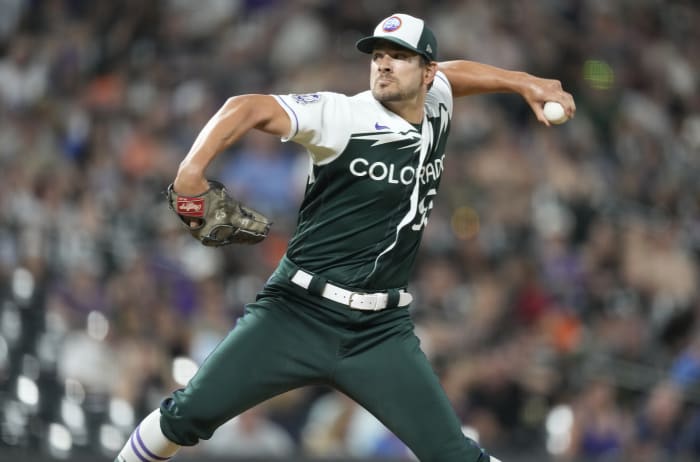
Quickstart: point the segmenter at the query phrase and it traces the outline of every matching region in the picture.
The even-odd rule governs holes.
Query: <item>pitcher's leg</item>
[[[288,307],[280,300],[266,298],[248,306],[246,314],[224,340],[217,346],[185,388],[175,392],[161,404],[160,413],[155,413],[146,418],[133,434],[118,457],[118,462],[148,462],[165,460],[174,454],[178,447],[194,445],[201,439],[208,439],[218,426],[260,402],[291,389],[323,379],[325,371],[328,367],[323,351],[335,351],[323,343],[328,339],[323,331],[316,328],[294,309]]]
[[[411,321],[406,321],[397,332],[370,348],[358,348],[357,353],[344,358],[335,376],[338,388],[347,394],[379,419],[412,450],[421,462],[489,462],[489,456],[474,442],[463,435],[461,425],[428,360],[420,349],[418,340],[413,333]]]
[[[208,439],[216,428],[231,418],[265,400],[289,390],[317,380],[324,375],[326,367],[321,351],[329,351],[323,344],[323,333],[314,330],[298,312],[273,298],[267,298],[248,306],[246,314],[222,343],[218,345],[186,387],[177,391],[161,405],[163,431],[168,438],[182,445],[194,445],[200,439]]]

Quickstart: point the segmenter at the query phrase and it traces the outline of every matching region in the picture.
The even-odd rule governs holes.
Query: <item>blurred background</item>
[[[287,247],[305,182],[307,158],[296,146],[254,133],[216,160],[209,174],[225,182],[237,196],[274,218],[273,235],[259,246],[207,249],[193,241],[168,209],[162,194],[201,127],[229,96],[242,93],[359,92],[368,88],[369,59],[354,49],[354,40],[371,32],[378,21],[397,10],[426,18],[439,39],[440,59],[466,58],[560,80],[577,102],[576,119],[553,129],[539,124],[519,95],[484,95],[458,100],[440,195],[432,214],[411,288],[416,300],[411,309],[420,339],[468,433],[504,461],[700,460],[700,347],[698,281],[700,246],[700,7],[695,0],[472,0],[298,1],[264,0],[0,0],[0,460],[112,460],[136,423],[175,388],[183,386],[253,298]],[[359,406],[332,390],[311,387],[280,396],[223,425],[212,440],[182,453],[181,460],[387,460],[412,460],[406,448]]]

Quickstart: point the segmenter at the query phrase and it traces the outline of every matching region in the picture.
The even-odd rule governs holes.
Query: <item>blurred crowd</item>
[[[576,119],[551,129],[539,124],[518,95],[481,95],[457,101],[441,194],[430,217],[411,290],[416,299],[411,309],[422,344],[468,432],[497,455],[547,452],[553,460],[700,460],[700,344],[698,287],[700,263],[700,6],[692,0],[537,0],[531,1],[449,0],[297,0],[116,0],[0,0],[0,447],[23,447],[64,458],[75,452],[114,454],[137,422],[173,389],[182,386],[242,313],[286,249],[305,184],[308,160],[298,147],[253,133],[216,160],[210,171],[244,201],[274,218],[272,236],[259,246],[210,249],[195,243],[168,209],[162,194],[201,127],[229,96],[242,93],[291,93],[324,90],[353,93],[367,89],[369,62],[353,43],[389,14],[398,10],[425,18],[437,34],[441,60],[465,58],[560,80],[577,101]],[[388,457],[411,459],[409,451],[366,411],[333,390],[311,387],[284,394],[234,419],[196,450],[199,454]]]

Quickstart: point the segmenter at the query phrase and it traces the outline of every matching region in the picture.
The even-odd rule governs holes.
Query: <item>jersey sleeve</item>
[[[453,107],[453,98],[451,86],[446,76],[442,71],[438,71],[433,81],[433,85],[426,97],[426,106],[431,110],[435,111],[435,115],[440,113],[439,109],[440,105],[444,105],[447,110],[449,118],[452,119]]]
[[[322,164],[335,158],[343,151],[350,139],[351,116],[347,96],[341,94],[329,92],[321,92],[317,93],[280,95],[273,95],[289,116],[291,124],[290,132],[282,141],[293,141],[305,147],[316,164]]]

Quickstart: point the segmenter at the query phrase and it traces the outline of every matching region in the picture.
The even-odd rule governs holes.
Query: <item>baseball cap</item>
[[[372,53],[375,43],[379,40],[385,40],[389,41],[416,52],[422,55],[431,61],[435,61],[437,54],[437,41],[434,34],[425,24],[424,20],[405,14],[396,13],[390,16],[381,21],[376,27],[372,36],[365,37],[361,39],[356,43],[356,47],[361,51],[365,53]]]

